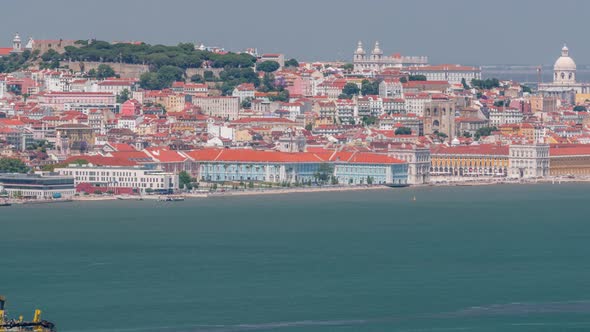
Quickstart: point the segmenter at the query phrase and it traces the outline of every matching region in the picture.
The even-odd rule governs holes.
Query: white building
[[[0,77],[0,99],[4,98],[7,91],[6,78],[1,76]]]
[[[566,99],[572,102],[576,93],[590,93],[590,84],[586,83],[580,83],[576,82],[576,73],[577,67],[575,62],[569,55],[569,49],[565,44],[561,51],[561,55],[554,64],[553,83],[543,83],[539,84],[539,91],[548,96],[556,96],[562,99]]]
[[[207,133],[213,137],[221,138],[226,139],[233,140],[235,136],[235,128],[228,125],[228,123],[216,123],[214,119],[210,118],[207,121]]]
[[[430,94],[426,93],[405,93],[404,96],[405,107],[406,113],[411,113],[415,114],[420,117],[424,115],[425,104],[432,102],[432,98]]]
[[[232,92],[232,96],[235,97],[239,98],[240,103],[248,98],[250,99],[254,99],[256,90],[254,84],[250,83],[243,83],[237,86],[236,86]]]
[[[481,68],[451,64],[445,64],[441,65],[421,66],[416,66],[408,68],[408,73],[411,75],[422,75],[426,77],[428,81],[447,81],[452,84],[462,83],[463,78],[468,85],[474,79],[481,79]]]
[[[238,119],[239,109],[239,98],[235,97],[223,96],[208,96],[206,97],[193,97],[192,100],[193,104],[199,106],[204,114],[215,117],[219,117],[224,119],[233,120]]]
[[[490,125],[494,126],[498,126],[506,124],[517,124],[522,123],[524,116],[522,112],[518,109],[510,108],[506,109],[498,108],[491,108],[489,114]]]
[[[509,160],[508,177],[513,178],[533,178],[544,177],[549,174],[549,144],[514,144],[509,146]]]
[[[135,83],[133,80],[117,79],[108,79],[103,81],[93,83],[91,89],[92,92],[103,92],[111,93],[115,95],[120,95],[126,89],[130,95],[135,88]]]
[[[379,96],[385,98],[402,98],[403,96],[403,86],[401,82],[396,80],[383,80],[379,85]]]
[[[384,56],[383,52],[380,48],[379,42],[376,42],[370,56],[367,56],[363,48],[363,43],[359,41],[355,52],[353,58],[354,71],[360,73],[366,71],[371,71],[376,72],[381,71],[386,68],[395,67],[399,68],[409,66],[420,66],[428,64],[428,57],[424,56],[403,56],[396,54],[389,56]]]
[[[151,191],[155,191],[164,193],[175,192],[178,188],[178,176],[173,173],[164,172],[160,170],[156,170],[139,167],[124,167],[96,166],[90,164],[86,165],[71,165],[66,168],[58,168],[55,171],[62,175],[74,177],[75,185],[82,183],[88,183],[98,187],[121,188],[132,188],[141,193],[145,193]]]
[[[129,115],[127,116],[122,116],[118,119],[117,124],[117,128],[126,129],[128,129],[135,132],[137,127],[142,123],[143,123],[143,116]]]
[[[76,192],[73,178],[69,176],[47,176],[35,174],[36,175],[12,174],[2,174],[0,177],[0,192],[6,192],[9,197],[20,198],[45,199],[62,198],[71,198]]]
[[[72,75],[61,72],[56,71],[45,74],[44,79],[44,85],[45,91],[58,92],[68,92],[72,91],[71,86],[72,88],[72,83],[74,79]]]
[[[416,145],[408,144],[402,144],[399,146],[388,149],[389,151],[388,155],[398,159],[406,161],[408,164],[408,184],[427,184],[430,180],[430,170],[431,164],[430,149],[427,147],[417,147]]]

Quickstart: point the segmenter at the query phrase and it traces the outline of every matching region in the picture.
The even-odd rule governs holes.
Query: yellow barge
[[[27,331],[38,332],[56,332],[55,326],[53,323],[41,319],[41,310],[37,309],[35,310],[33,320],[31,321],[24,321],[22,316],[19,317],[19,319],[9,319],[6,315],[5,308],[6,300],[4,296],[0,296],[0,332],[23,332]]]

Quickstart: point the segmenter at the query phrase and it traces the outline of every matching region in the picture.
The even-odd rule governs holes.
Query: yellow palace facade
[[[509,161],[509,147],[490,144],[484,144],[480,145],[462,146],[448,147],[442,146],[434,148],[431,152],[431,164],[430,175],[433,177],[439,176],[443,177],[448,176],[471,177],[504,177],[508,175]]]

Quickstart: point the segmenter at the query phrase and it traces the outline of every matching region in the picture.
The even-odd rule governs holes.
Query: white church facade
[[[359,41],[355,53],[354,51],[353,59],[354,71],[358,73],[369,71],[374,72],[379,72],[386,68],[399,68],[413,66],[423,66],[428,64],[428,57],[424,56],[403,56],[396,54],[389,56],[385,56],[381,50],[379,42],[377,41],[370,55],[367,55],[364,49],[361,41]]]
[[[543,95],[549,96],[553,96],[573,102],[576,93],[590,93],[590,83],[580,83],[576,82],[576,63],[569,55],[569,51],[568,46],[564,45],[561,52],[561,56],[555,62],[553,70],[553,83],[540,83],[538,89]]]

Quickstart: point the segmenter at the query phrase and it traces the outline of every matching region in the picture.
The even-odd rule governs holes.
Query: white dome
[[[359,40],[357,47],[357,51],[356,49],[355,54],[365,54],[365,52],[363,48],[362,42],[360,41]]]
[[[383,54],[382,49],[381,51],[379,41],[376,41],[375,46],[372,52],[374,54]]]
[[[556,61],[554,65],[554,70],[557,71],[575,71],[576,69],[576,65],[574,61],[570,56],[569,58],[569,50],[565,44],[562,50],[562,55]]]

